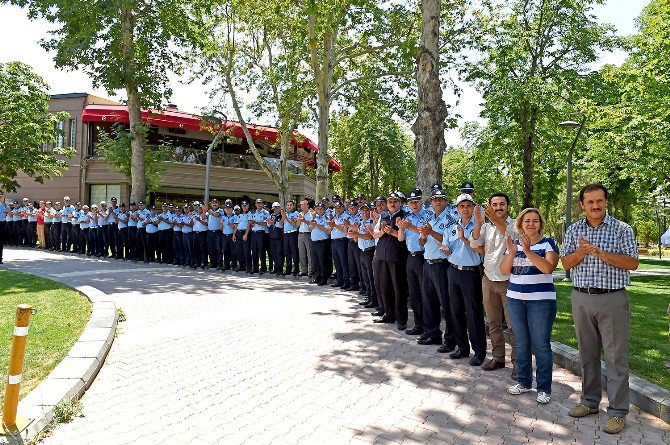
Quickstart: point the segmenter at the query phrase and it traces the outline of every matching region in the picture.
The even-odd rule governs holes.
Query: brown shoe
[[[584,417],[591,414],[597,414],[600,410],[597,408],[590,408],[586,406],[581,404],[577,404],[576,406],[569,410],[568,414],[572,417],[578,417],[576,418]]]
[[[505,363],[503,363],[495,359],[490,359],[481,365],[481,368],[486,371],[491,371],[505,367]]]
[[[610,417],[603,427],[604,431],[609,434],[618,434],[624,429],[625,425],[625,417],[619,417],[613,416],[615,417]]]
[[[518,373],[517,368],[515,363],[513,366],[513,369],[511,375],[511,379],[515,381],[517,381],[518,377]]]

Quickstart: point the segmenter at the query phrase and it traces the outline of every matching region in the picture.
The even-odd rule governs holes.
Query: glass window
[[[109,206],[112,197],[115,197],[120,200],[120,196],[121,184],[92,184],[90,187],[90,204],[98,204],[99,206],[100,201],[106,201]]]
[[[76,119],[70,119],[69,122],[69,143],[71,148],[75,149],[76,147]]]
[[[63,148],[64,146],[64,121],[59,121],[56,126],[58,132],[57,136],[57,140],[56,147],[59,148]]]

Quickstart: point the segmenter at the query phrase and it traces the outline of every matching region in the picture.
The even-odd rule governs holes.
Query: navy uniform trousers
[[[440,262],[430,264],[429,260],[424,261],[424,267],[422,279],[423,299],[424,338],[435,338],[443,335],[443,343],[452,346],[456,346],[456,340],[452,326],[451,308],[449,296],[448,278],[447,275],[449,267],[449,262],[445,259]],[[441,316],[445,321],[445,329],[443,334],[440,328],[440,320]]]
[[[460,270],[452,266],[448,270],[449,290],[449,297],[451,308],[451,317],[458,348],[461,352],[469,354],[470,350],[468,338],[475,354],[486,354],[486,346],[485,328],[483,314],[483,296],[481,284],[481,275],[479,267],[474,267],[470,270]]]
[[[296,276],[299,272],[299,259],[298,238],[298,234],[297,230],[289,233],[284,233],[283,244],[283,250],[285,255],[286,269],[286,274],[291,273]]]
[[[233,234],[222,234],[221,243],[221,247],[223,259],[223,265],[222,263],[223,270],[227,270],[231,269],[231,265],[234,261],[235,256],[234,255],[235,250],[235,246],[232,240]]]
[[[205,268],[207,265],[207,241],[208,231],[193,231],[194,241],[194,253],[195,251],[194,259],[195,257],[194,263],[191,267],[200,267]]]
[[[371,304],[378,305],[378,299],[374,284],[373,267],[373,259],[375,250],[374,246],[362,251],[356,246],[360,253],[360,270],[361,268],[360,279],[361,285],[364,285],[366,291],[365,294],[370,300]]]
[[[422,329],[424,328],[422,296],[422,288],[423,266],[424,262],[423,253],[417,253],[413,255],[411,254],[407,257],[406,272],[409,295],[409,302],[413,312],[415,327]]]
[[[187,263],[185,252],[183,239],[183,235],[181,230],[177,231],[173,230],[172,233],[172,241],[173,263],[179,265],[183,265]]]
[[[258,272],[263,273],[267,272],[265,240],[265,232],[261,230],[259,231],[253,231],[250,233],[251,237],[251,256],[252,254],[251,268],[252,272],[256,273]],[[259,258],[260,260],[260,269],[259,266]]]
[[[350,278],[348,260],[348,248],[349,240],[345,237],[341,238],[331,240],[331,246],[332,256],[336,272],[336,284],[342,286],[348,287],[350,284]]]
[[[352,288],[359,288],[367,293],[366,283],[360,278],[361,264],[360,255],[361,251],[356,241],[350,240],[347,251],[347,257],[348,271],[350,279],[350,284]]]
[[[221,240],[222,232],[218,230],[209,230],[207,233],[207,248],[208,250],[210,267],[215,268],[219,267],[221,262],[220,260],[221,256]]]
[[[329,240],[313,241],[312,242],[315,263],[314,264],[314,272],[315,276],[314,278],[317,283],[326,283],[330,275],[328,272],[328,267],[326,263],[328,260]]]

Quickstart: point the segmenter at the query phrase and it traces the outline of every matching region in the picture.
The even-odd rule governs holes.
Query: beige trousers
[[[511,357],[511,362],[515,364],[515,342],[507,307],[507,289],[509,281],[491,281],[484,275],[482,281],[483,301],[487,319],[489,326],[489,332],[492,348],[492,355],[494,359],[501,363],[505,363],[505,339],[502,324],[504,315],[507,324],[510,342],[512,348]]]

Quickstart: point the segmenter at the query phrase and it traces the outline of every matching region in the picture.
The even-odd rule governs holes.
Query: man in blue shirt
[[[172,248],[173,238],[172,221],[173,215],[167,202],[163,202],[161,208],[162,211],[159,215],[157,212],[157,225],[156,246],[157,253],[156,258],[157,262],[164,264],[172,264]],[[175,209],[173,205],[171,209]]]
[[[60,220],[61,212],[60,210],[56,213],[60,221],[60,225],[65,224],[70,224],[70,233],[72,237],[73,241],[73,252],[81,254],[83,249],[81,248],[84,243],[79,222],[79,218],[83,212],[82,207],[80,202],[75,202],[75,209],[73,213],[69,223],[62,223],[62,220]],[[61,230],[59,226],[57,233],[57,239],[60,240],[60,234]],[[56,204],[56,208],[60,209],[61,205],[58,201]],[[55,247],[58,248],[58,245]]]
[[[108,210],[107,227],[107,235],[109,246],[110,253],[109,258],[118,258],[118,254],[117,254],[120,241],[119,237],[118,228],[118,222],[116,221],[116,217],[119,212],[119,208],[116,203],[118,202],[116,197],[112,197],[110,200],[110,206]]]
[[[267,228],[267,220],[270,216],[268,211],[263,208],[264,199],[258,198],[256,201],[256,210],[251,216],[249,220],[251,235],[252,269],[252,273],[257,273],[264,274],[267,270],[265,250],[265,235]],[[259,258],[260,260],[260,269],[259,266]]]
[[[128,237],[128,215],[125,203],[121,203],[117,212],[114,213],[114,217],[118,228],[117,243],[117,259],[127,260],[129,258]]]
[[[185,250],[184,245],[183,232],[183,214],[181,206],[175,206],[170,223],[172,230],[172,242],[173,264],[181,266],[186,264]]]
[[[448,289],[447,276],[449,266],[447,254],[440,250],[445,230],[447,230],[449,218],[447,206],[446,195],[442,189],[434,187],[431,192],[431,201],[432,213],[428,222],[419,228],[420,235],[419,242],[424,248],[424,269],[422,277],[424,332],[416,342],[423,345],[441,344],[437,352],[445,353],[453,351],[457,342],[453,333]],[[444,336],[440,328],[440,317],[441,313],[445,320]]]
[[[207,266],[207,256],[208,216],[202,205],[197,200],[194,204],[194,211],[192,212],[194,239],[194,252],[195,260],[192,268],[200,267],[204,270]]]
[[[284,259],[283,244],[283,230],[284,222],[281,210],[281,206],[279,202],[274,202],[272,205],[272,212],[267,221],[269,233],[270,245],[270,249],[272,260],[273,269],[270,271],[277,276],[283,276]]]
[[[137,246],[138,241],[137,237],[138,233],[137,230],[137,226],[138,212],[137,205],[134,201],[129,204],[128,221],[128,242],[126,247],[127,253],[126,259],[134,260],[136,256]]]
[[[299,226],[299,233],[298,242],[300,266],[300,276],[314,276],[314,261],[313,248],[311,238],[311,228],[310,223],[313,217],[309,207],[309,202],[303,199],[300,203],[300,211],[298,216]]]
[[[349,216],[345,211],[344,206],[341,202],[335,202],[334,211],[328,223],[330,228],[332,257],[335,265],[336,273],[336,282],[331,286],[350,289],[350,284],[348,260],[348,255],[347,251],[349,242],[346,236],[347,229],[345,224]]]
[[[325,215],[326,209],[323,204],[316,205],[316,214],[309,223],[311,230],[310,234],[312,242],[312,246],[315,253],[315,261],[314,268],[315,278],[309,283],[320,285],[318,286],[326,285],[329,277],[326,261],[328,257],[327,253],[330,228],[328,224],[328,219]]]
[[[146,225],[146,221],[150,215],[150,211],[146,207],[144,202],[140,201],[138,204],[137,221],[137,243],[136,256],[133,261],[145,261],[145,254],[147,246]]]
[[[245,200],[241,204],[241,212],[238,216],[238,220],[236,229],[234,233],[234,240],[237,246],[237,251],[240,264],[240,271],[243,270],[250,274],[252,270],[251,253],[251,242],[249,221],[252,215],[249,206],[249,202]]]
[[[157,213],[157,209],[155,206],[151,206],[149,217],[146,218],[144,226],[145,226],[147,243],[146,244],[146,253],[144,263],[156,262],[155,254],[156,254],[158,239],[158,226],[161,220]]]
[[[221,220],[222,224],[222,248],[223,262],[222,269],[223,271],[230,270],[233,262],[233,254],[234,250],[233,235],[235,228],[236,215],[233,212],[233,208],[231,204],[226,204]]]
[[[374,284],[373,269],[373,259],[375,251],[375,241],[372,235],[374,227],[374,221],[370,215],[370,207],[368,203],[362,202],[358,215],[350,230],[357,245],[355,248],[359,251],[360,271],[360,280],[361,286],[365,288],[365,295],[367,298],[367,303],[363,306],[366,308],[374,308],[378,307],[378,298]]]
[[[194,237],[193,226],[194,224],[192,214],[190,213],[191,209],[190,205],[187,202],[183,207],[183,212],[180,220],[181,226],[183,253],[183,267],[193,267],[195,259],[194,252]]]
[[[361,269],[360,258],[360,249],[353,235],[354,233],[353,227],[362,220],[358,210],[358,204],[356,200],[350,200],[348,208],[348,216],[345,222],[348,242],[347,253],[347,260],[350,282],[350,286],[341,288],[344,290],[356,291],[367,298],[359,304],[365,305],[369,303],[370,298],[365,284],[360,278]]]
[[[422,191],[419,189],[413,189],[408,195],[407,200],[409,211],[408,215],[403,219],[398,221],[399,233],[398,239],[405,242],[409,255],[407,259],[406,270],[409,294],[409,301],[413,311],[415,327],[405,332],[409,335],[420,335],[424,333],[422,294],[422,285],[424,262],[424,247],[419,242],[420,235],[419,230],[429,219],[429,214],[423,208],[422,201]]]
[[[449,294],[451,309],[451,318],[457,345],[457,350],[449,355],[452,360],[469,357],[470,343],[475,354],[468,363],[472,366],[480,366],[484,361],[486,354],[486,342],[483,312],[483,297],[481,285],[481,267],[483,247],[472,248],[468,240],[475,226],[475,222],[473,217],[474,205],[472,197],[467,194],[461,194],[457,197],[456,204],[460,217],[456,224],[450,226],[444,234],[442,251],[449,256],[450,267],[448,271]]]
[[[61,213],[61,223],[60,246],[60,251],[69,251],[73,243],[73,240],[71,236],[71,230],[72,226],[71,222],[72,218],[72,214],[74,211],[74,206],[71,205],[69,196],[65,196],[63,205]]]
[[[223,212],[219,207],[218,199],[215,198],[210,201],[211,207],[205,209],[207,216],[207,227],[208,231],[207,240],[207,246],[209,257],[209,267],[213,269],[220,268],[221,266],[221,242],[222,236],[221,227],[221,219]]]
[[[298,217],[298,213],[295,208],[295,201],[290,200],[286,202],[286,210],[282,210],[283,228],[283,233],[284,237],[283,242],[283,248],[285,256],[286,269],[286,273],[292,273],[295,278],[299,273],[299,260],[298,237],[298,228],[299,224]]]

